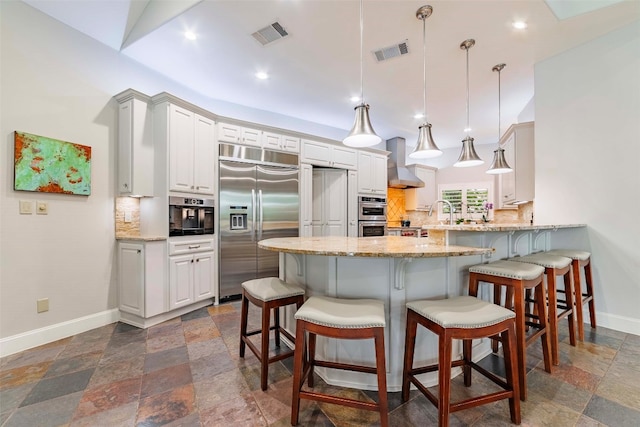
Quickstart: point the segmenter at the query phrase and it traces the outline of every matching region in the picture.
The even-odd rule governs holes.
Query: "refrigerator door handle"
[[[258,240],[262,240],[263,222],[263,204],[262,189],[258,190],[258,212],[259,216],[258,229]]]
[[[256,231],[257,218],[256,215],[256,198],[255,189],[252,189],[251,192],[252,214],[252,218],[251,225],[252,223],[251,234],[251,241],[255,241]]]

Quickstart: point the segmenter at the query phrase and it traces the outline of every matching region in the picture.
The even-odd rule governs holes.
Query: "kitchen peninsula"
[[[261,248],[280,252],[280,277],[288,282],[298,284],[306,288],[307,296],[322,295],[345,298],[374,298],[384,301],[387,326],[385,332],[385,343],[387,366],[387,385],[389,391],[398,391],[401,387],[402,362],[404,342],[405,306],[406,301],[427,298],[441,298],[462,293],[462,279],[453,269],[459,269],[458,264],[450,261],[457,258],[464,259],[466,266],[481,262],[482,257],[492,253],[494,249],[435,244],[425,239],[395,236],[361,238],[351,237],[307,237],[268,239],[257,243]],[[319,357],[329,360],[361,362],[374,364],[373,348],[369,342],[361,340],[334,340],[318,337],[317,351]],[[375,390],[376,385],[375,377],[356,372],[339,372],[318,368],[318,374],[331,384]],[[437,338],[419,333],[416,360],[432,360],[438,357]],[[283,323],[288,330],[294,331],[293,308],[286,307]]]
[[[440,239],[437,232],[427,238],[391,236],[359,238],[351,237],[307,237],[268,239],[257,243],[261,248],[280,252],[280,279],[306,287],[307,296],[324,295],[341,298],[374,298],[384,301],[387,325],[385,333],[388,391],[399,391],[401,386],[406,313],[405,302],[422,299],[439,299],[466,293],[469,266],[502,258],[507,254],[525,255],[534,251],[551,249],[563,246],[589,250],[577,243],[585,233],[580,233],[582,225],[555,225],[541,226],[519,225],[465,227],[462,231],[451,226],[434,226],[435,230],[448,234],[449,244],[444,244],[444,237]],[[318,356],[327,360],[371,364],[375,363],[372,344],[365,341],[319,339],[317,347]],[[372,390],[376,389],[376,377],[356,372],[338,372],[320,368],[317,373],[330,384]],[[419,329],[416,344],[415,363],[432,362],[438,357],[438,343],[435,335]],[[491,351],[484,339],[474,343],[474,358],[482,358]],[[294,310],[288,307],[283,314],[283,324],[289,331],[294,332]],[[437,373],[423,374],[424,384],[428,386],[437,384]],[[489,286],[481,287],[480,297],[489,300],[491,295]]]

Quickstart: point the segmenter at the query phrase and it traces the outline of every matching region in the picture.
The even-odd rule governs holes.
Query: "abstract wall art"
[[[91,147],[22,132],[16,131],[14,141],[14,189],[20,191],[27,191],[81,195],[90,196],[91,188]]]

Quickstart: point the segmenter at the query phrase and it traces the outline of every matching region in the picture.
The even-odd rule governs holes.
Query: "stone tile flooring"
[[[239,302],[205,308],[145,330],[119,323],[106,326],[0,359],[0,423],[3,427],[90,426],[290,426],[291,359],[269,365],[269,390],[260,391],[260,374],[256,359],[248,349],[245,360],[238,357],[239,325]],[[529,400],[522,405],[523,426],[640,426],[640,337],[603,328],[592,330],[587,327],[585,341],[572,348],[568,343],[566,331],[562,331],[561,364],[551,376],[542,369],[538,350],[535,345],[528,349]],[[378,414],[303,400],[300,421],[303,426],[379,426]],[[420,426],[437,425],[437,410],[418,392],[413,390],[409,402],[402,404],[398,393],[389,393],[391,426]],[[506,400],[456,413],[450,418],[453,426],[493,426],[510,425]],[[376,393],[333,387],[318,380],[316,387],[345,395],[376,399]],[[472,391],[491,387],[481,376],[475,376]],[[259,313],[252,306],[250,328],[259,326]],[[488,367],[494,366],[498,356],[490,355],[481,362]],[[456,392],[459,398],[470,391],[461,386]],[[453,381],[460,386],[460,378]]]

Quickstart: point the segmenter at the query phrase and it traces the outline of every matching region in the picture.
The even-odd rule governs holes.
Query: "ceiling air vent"
[[[407,45],[408,40],[374,51],[374,55],[375,55],[378,62],[390,59],[391,58],[407,54],[408,52],[408,43]]]
[[[274,23],[255,32],[252,35],[256,40],[260,42],[263,46],[280,39],[288,36],[287,31],[283,28],[279,22],[274,22]]]

